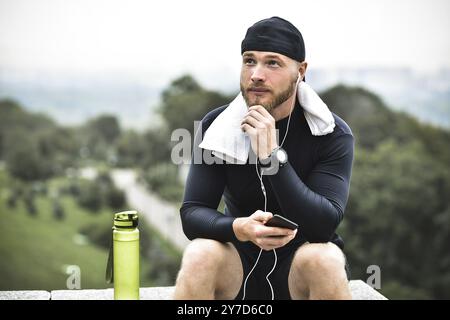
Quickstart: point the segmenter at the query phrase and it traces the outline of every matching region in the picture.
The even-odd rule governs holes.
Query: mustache
[[[272,91],[270,87],[268,87],[261,85],[251,85],[246,88],[246,91],[255,90],[263,90]]]

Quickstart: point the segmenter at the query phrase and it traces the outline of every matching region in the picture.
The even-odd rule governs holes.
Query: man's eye
[[[268,63],[269,66],[280,66],[279,62],[275,60],[269,60]]]
[[[255,64],[255,63],[254,59],[249,58],[245,58],[247,59],[244,59],[244,64],[248,65],[252,65]]]

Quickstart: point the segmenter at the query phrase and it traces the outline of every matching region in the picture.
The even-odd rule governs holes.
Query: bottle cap
[[[121,228],[136,228],[138,225],[138,216],[137,211],[123,211],[125,212],[116,213],[114,216],[114,227]]]

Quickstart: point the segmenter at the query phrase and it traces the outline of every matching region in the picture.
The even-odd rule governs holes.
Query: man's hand
[[[270,213],[259,210],[248,217],[240,218],[236,218],[233,223],[233,229],[237,238],[241,241],[250,241],[259,247],[265,250],[270,250],[282,247],[292,240],[296,236],[297,230],[291,230],[286,228],[270,227],[264,225],[273,215]]]
[[[241,129],[249,135],[251,141],[251,145],[254,152],[260,160],[268,158],[272,151],[277,147],[275,120],[269,112],[261,105],[250,106],[247,113],[241,123]]]

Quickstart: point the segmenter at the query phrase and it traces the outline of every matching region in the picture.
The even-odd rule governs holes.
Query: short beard
[[[270,102],[263,104],[258,103],[258,99],[257,98],[256,102],[251,105],[250,104],[249,98],[247,92],[243,86],[241,82],[240,86],[241,92],[248,107],[259,104],[263,106],[269,112],[280,106],[280,105],[286,101],[291,97],[295,90],[296,89],[297,79],[293,79],[290,83],[287,89],[276,95]]]

